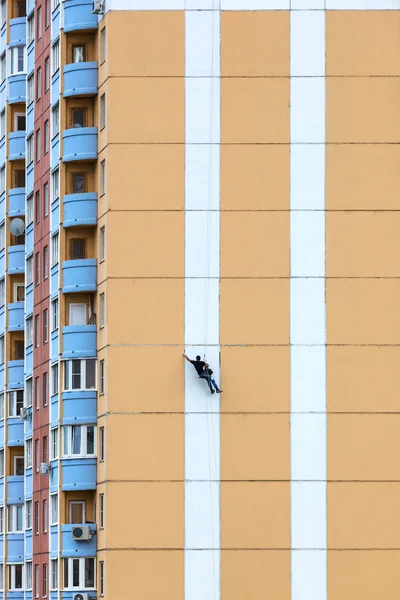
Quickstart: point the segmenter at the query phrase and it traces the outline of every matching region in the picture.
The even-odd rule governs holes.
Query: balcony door
[[[69,305],[69,325],[77,326],[82,325],[86,325],[87,321],[86,315],[87,309],[86,304],[82,303],[74,303]]]
[[[82,524],[86,522],[86,501],[69,501],[69,524]]]

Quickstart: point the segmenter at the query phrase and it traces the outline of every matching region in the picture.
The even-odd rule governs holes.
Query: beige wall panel
[[[290,548],[290,484],[277,482],[270,483],[260,482],[221,482],[221,540],[222,548],[247,548],[251,549],[260,548],[275,548],[286,549]]]
[[[114,144],[108,148],[107,168],[114,175],[108,179],[108,206],[113,210],[183,210],[184,204],[184,145],[138,145],[132,144],[124,145]]]
[[[165,482],[145,483],[116,482],[107,484],[107,543],[110,548],[182,548],[184,544],[184,484]],[[125,517],[129,514],[129,520]]]
[[[400,76],[399,34],[400,28],[400,14],[396,11],[327,11],[326,27],[327,76],[337,75],[341,76],[346,75],[360,76],[379,75]]]
[[[221,213],[220,239],[221,271],[221,277],[289,277],[290,267],[290,222],[289,211],[283,211],[243,212],[232,211]]]
[[[127,77],[132,76],[151,77],[174,76],[184,76],[185,24],[184,11],[127,11],[111,11],[108,19],[107,30],[109,73],[111,77],[120,76]],[[121,40],[129,40],[129,43],[121,43]]]
[[[109,551],[106,555],[107,572],[106,585],[106,600],[111,600],[119,598],[130,599],[133,588],[136,596],[142,600],[184,600],[184,558],[183,551],[167,551],[135,551],[131,552]]]
[[[398,108],[398,99],[400,95],[400,78],[380,77],[360,77],[348,78],[332,77],[326,79],[326,94],[327,106],[326,110],[327,142],[357,142],[361,143],[378,142],[400,142],[400,114]]]
[[[327,347],[327,396],[329,412],[398,412],[400,384],[398,375],[400,362],[400,346],[394,346],[332,347]]]
[[[289,129],[289,78],[223,78],[221,82],[221,143],[288,143],[290,138]]]
[[[221,145],[221,179],[220,184],[221,192],[221,210],[289,210],[290,160],[290,145]]]
[[[108,80],[108,106],[117,106],[118,110],[109,111],[107,124],[109,143],[184,143],[184,78],[157,78],[149,77],[141,78],[126,78],[114,78]],[[125,176],[130,179],[128,171]]]
[[[184,367],[181,349],[174,347],[109,347],[107,354],[107,377],[108,407],[110,411],[119,412],[182,412],[184,404]],[[121,382],[123,382],[123,393],[121,393]],[[129,372],[132,377],[126,377]]]
[[[377,551],[371,550],[367,552],[356,551],[328,552],[328,596],[330,600],[388,600],[396,596],[400,587],[400,551]]]
[[[328,416],[328,480],[346,480],[361,481],[374,480],[379,481],[400,480],[400,466],[398,458],[400,454],[400,439],[399,435],[400,423],[400,415],[362,414],[354,415],[353,414]],[[389,388],[392,382],[387,383]]]
[[[290,50],[289,31],[289,11],[223,11],[221,15],[221,76],[248,76],[252,77],[273,76],[289,76],[289,54]]]
[[[175,211],[151,211],[119,212],[111,211],[108,217],[108,271],[111,277],[184,277],[184,213]]]
[[[367,549],[376,548],[387,549],[399,547],[398,533],[400,525],[400,483],[368,482],[364,483],[356,482],[340,482],[336,483],[328,483],[328,548],[333,549]]]
[[[222,551],[221,562],[221,600],[264,600],[269,597],[278,600],[290,600],[290,551]]]
[[[109,480],[136,480],[141,481],[184,480],[184,428],[183,415],[160,415],[156,414],[148,415],[139,414],[121,415],[108,415],[107,432],[107,442],[109,450],[107,458],[107,476]],[[127,440],[129,440],[129,452],[127,453]]]
[[[276,415],[224,414],[221,418],[221,480],[290,480],[290,442],[289,415],[274,414]],[[274,456],[273,460],[267,458]]]
[[[289,281],[284,279],[227,279],[221,280],[220,289],[220,339],[222,344],[287,344],[289,339]]]
[[[393,144],[370,144],[352,145],[341,144],[339,145],[328,145],[326,149],[326,174],[327,180],[326,191],[327,210],[345,210],[398,209],[398,191],[400,187],[400,146]]]
[[[183,344],[184,297],[184,284],[183,279],[176,280],[172,279],[110,279],[108,283],[107,309],[108,325],[108,344]]]
[[[400,276],[400,264],[398,258],[400,254],[400,213],[388,211],[380,212],[367,211],[347,212],[327,212],[326,219],[326,269],[327,277],[396,277]]]
[[[327,344],[397,344],[400,336],[400,314],[398,309],[400,298],[400,279],[328,279],[326,288],[327,306]]]
[[[222,380],[221,385],[224,392],[221,397],[221,412],[290,412],[290,353],[288,347],[249,347],[221,347]]]

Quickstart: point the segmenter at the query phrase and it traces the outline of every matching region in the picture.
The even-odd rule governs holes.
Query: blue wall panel
[[[97,415],[96,402],[97,391],[75,391],[71,392],[62,392],[63,404],[63,425],[84,424],[92,424],[96,422]]]

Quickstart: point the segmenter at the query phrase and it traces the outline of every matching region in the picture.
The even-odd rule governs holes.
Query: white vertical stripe
[[[219,379],[219,269],[220,225],[219,204],[220,80],[220,10],[192,10],[200,7],[196,0],[187,0],[185,19],[185,271],[185,340],[186,352],[192,359],[198,354],[206,357],[214,372],[217,383]],[[186,362],[185,382],[185,600],[220,600],[220,428],[219,395],[210,393],[206,383],[198,378],[194,368]],[[205,8],[217,8],[217,0],[207,0]]]
[[[291,385],[291,600],[327,600],[326,481],[327,440],[326,435],[326,360],[325,356],[326,330],[325,283],[325,10],[308,10],[322,7],[320,0],[292,0],[292,8],[306,10],[291,10],[291,260],[290,307]]]

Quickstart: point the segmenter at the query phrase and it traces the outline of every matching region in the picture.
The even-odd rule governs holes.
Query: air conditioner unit
[[[43,475],[50,475],[51,471],[51,467],[49,463],[41,463],[40,469],[40,473]]]
[[[91,539],[92,537],[90,530],[90,526],[86,525],[81,525],[83,526],[77,526],[72,528],[72,539],[78,541],[87,541]]]
[[[77,593],[73,595],[73,600],[89,600],[89,594],[87,593]]]
[[[105,10],[105,1],[103,0],[93,0],[93,4],[92,13],[95,14],[100,14],[100,15],[104,14]]]
[[[28,411],[26,407],[22,407],[20,410],[20,418],[23,420],[27,420],[28,418]]]

